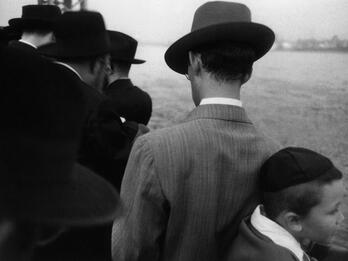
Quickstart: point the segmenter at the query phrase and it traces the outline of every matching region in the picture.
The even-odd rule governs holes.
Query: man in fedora
[[[253,210],[258,201],[257,175],[262,164],[277,148],[275,144],[259,132],[248,118],[240,100],[240,90],[242,85],[248,81],[251,76],[253,62],[262,57],[271,48],[275,37],[273,31],[266,26],[252,22],[250,11],[244,4],[218,1],[205,3],[196,10],[194,17],[191,32],[172,44],[166,52],[165,59],[170,68],[179,73],[187,76],[191,84],[192,97],[196,107],[181,124],[149,133],[137,139],[132,149],[121,187],[121,196],[127,209],[122,217],[114,222],[112,240],[113,260],[210,260],[223,260],[228,257],[231,244],[236,234],[240,221]]]
[[[111,49],[110,53],[111,57],[111,72],[109,75],[109,81],[110,83],[104,91],[106,95],[112,99],[115,110],[123,117],[128,120],[133,121],[147,125],[150,119],[152,111],[152,101],[150,95],[136,86],[135,87],[129,77],[129,72],[132,64],[141,64],[145,62],[144,60],[134,58],[138,44],[135,39],[123,33],[115,31],[108,31],[111,42]]]
[[[62,70],[58,70],[52,63],[35,54],[9,47],[0,47],[0,114],[1,118],[0,139],[0,162],[0,260],[12,261],[25,260],[30,260],[34,250],[37,246],[52,240],[64,230],[74,227],[98,225],[111,221],[119,216],[122,209],[118,195],[112,185],[88,169],[76,163],[77,154],[85,111],[85,102],[76,82]],[[45,260],[54,260],[55,256],[51,256]],[[17,76],[19,70],[22,77]]]
[[[107,98],[102,92],[102,87],[110,66],[109,61],[110,57],[109,53],[110,47],[109,39],[102,16],[99,12],[83,11],[79,12],[65,12],[57,21],[55,27],[56,42],[38,49],[42,54],[55,58],[56,66],[70,73],[74,78],[80,82],[80,87],[86,97],[88,110],[83,130],[83,135],[79,151],[78,162],[91,169],[112,183],[115,188],[119,188],[123,172],[119,169],[124,169],[134,138],[140,128],[136,123],[122,122],[118,114],[112,108]],[[103,226],[85,229],[75,229],[65,234],[53,244],[44,248],[36,255],[35,260],[44,260],[53,253],[65,260],[79,260],[87,258],[94,258],[98,260],[111,260],[110,240],[112,223]]]
[[[43,45],[50,43],[54,41],[53,27],[55,19],[56,19],[61,15],[61,11],[57,6],[51,5],[27,5],[22,7],[22,16],[19,18],[14,18],[9,20],[9,25],[12,31],[19,33],[21,33],[21,38],[17,41],[11,41],[10,44],[13,47],[35,52],[37,48]]]
[[[56,63],[64,67],[72,73],[84,83],[84,92],[88,100],[88,104],[92,110],[103,98],[101,91],[107,73],[110,65],[109,60],[110,58],[109,53],[110,45],[109,40],[102,15],[97,12],[84,11],[82,12],[66,12],[59,17],[55,23],[54,33],[56,37],[56,42],[51,44],[46,45],[39,48],[40,53],[46,56],[51,57],[56,59]]]

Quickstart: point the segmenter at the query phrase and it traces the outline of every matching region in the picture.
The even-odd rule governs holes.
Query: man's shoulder
[[[10,41],[8,45],[12,48],[20,49],[24,51],[36,53],[38,53],[37,50],[37,49],[30,45],[17,40],[12,40],[14,41]]]
[[[144,96],[149,96],[150,98],[149,94],[137,86],[133,85],[134,84],[130,81],[132,80],[117,80],[109,84],[105,91],[106,94],[111,94],[109,95],[127,92],[128,93]]]

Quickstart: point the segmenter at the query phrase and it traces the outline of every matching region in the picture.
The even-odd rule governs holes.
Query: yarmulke
[[[264,192],[275,192],[286,188],[292,186],[312,181],[325,174],[330,171],[341,173],[333,164],[330,159],[318,153],[308,149],[296,147],[287,147],[274,154],[265,162],[261,168],[260,178],[261,188]]]

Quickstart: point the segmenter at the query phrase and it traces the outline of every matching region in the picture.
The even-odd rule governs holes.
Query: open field
[[[348,181],[348,54],[338,53],[271,52],[254,65],[254,74],[251,81],[243,87],[242,100],[253,122],[265,133],[284,146],[303,146],[317,151],[331,158],[338,167],[345,173]],[[149,92],[153,99],[153,116],[149,125],[151,129],[155,129],[171,125],[181,120],[193,107],[189,83],[185,77],[171,71],[165,64],[163,58],[165,47],[157,46],[139,46],[138,57],[146,59],[148,63],[138,66],[133,66],[131,76],[135,84]],[[348,247],[348,220],[337,237],[338,244]],[[348,201],[344,207],[348,219]]]

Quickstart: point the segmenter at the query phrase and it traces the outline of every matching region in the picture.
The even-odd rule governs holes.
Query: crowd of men
[[[138,41],[123,33],[106,29],[102,14],[89,11],[63,12],[55,5],[23,5],[21,17],[10,19],[8,25],[0,29],[0,101],[2,122],[0,140],[1,165],[0,180],[0,260],[109,260],[230,260],[244,261],[251,260],[310,260],[310,254],[325,260],[344,260],[345,252],[333,251],[319,244],[327,244],[343,218],[339,209],[344,193],[341,172],[324,156],[304,148],[281,148],[275,142],[258,131],[248,117],[240,99],[241,87],[251,78],[253,63],[270,51],[275,39],[274,31],[264,25],[252,22],[250,10],[243,4],[219,1],[205,3],[196,10],[190,32],[172,44],[165,53],[165,61],[172,70],[187,77],[191,85],[192,97],[195,107],[183,122],[175,126],[153,131],[146,127],[151,117],[152,101],[148,93],[133,85],[128,75],[132,65],[146,62],[135,57]],[[329,215],[327,209],[332,208],[333,201],[336,212]]]

